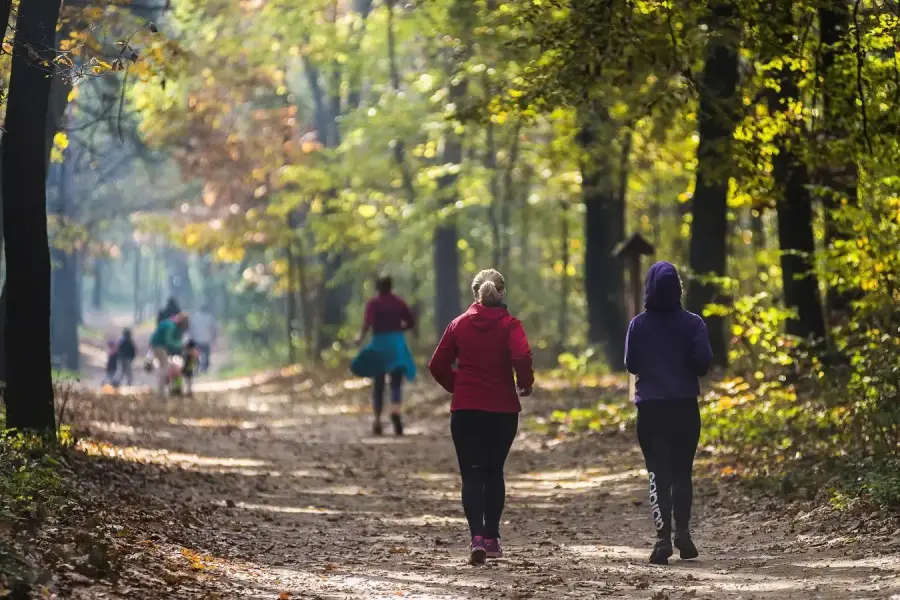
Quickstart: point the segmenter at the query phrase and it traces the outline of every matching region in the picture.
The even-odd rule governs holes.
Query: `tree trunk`
[[[738,47],[740,40],[740,31],[732,4],[725,0],[718,0],[713,3],[713,13],[700,89],[700,104],[698,116],[699,141],[695,191],[691,207],[693,218],[689,248],[690,268],[694,275],[722,277],[726,275],[728,169],[721,166],[730,161],[732,132],[735,122],[735,106],[738,77]],[[717,300],[718,290],[716,284],[691,281],[687,296],[687,309],[702,315],[705,306]],[[706,318],[715,365],[727,365],[727,351],[724,320],[719,316]]]
[[[789,334],[818,341],[825,337],[825,326],[818,281],[813,272],[815,247],[812,202],[807,165],[793,149],[799,141],[795,133],[786,133],[778,136],[775,141],[779,151],[773,160],[778,232],[783,280],[783,299],[785,307],[796,311],[797,317],[787,321],[786,329]],[[798,99],[799,90],[794,71],[782,67],[780,75],[780,90],[769,92],[768,100],[770,115],[789,110],[792,102]],[[794,23],[792,7],[790,3],[773,5],[772,21],[774,25],[773,39],[778,40],[780,47],[788,50],[791,46]]]
[[[441,225],[436,226],[433,236],[433,251],[435,286],[435,309],[434,318],[437,337],[441,336],[449,323],[463,311],[459,285],[460,269],[460,262],[458,246],[458,234],[455,216],[444,219]],[[445,136],[442,161],[444,165],[460,165],[462,161],[462,144],[459,136],[449,131]],[[438,178],[438,186],[441,196],[440,204],[443,209],[455,203],[458,191],[456,187],[458,176],[454,173],[448,173]],[[465,95],[465,80],[455,85],[451,85],[449,102],[459,102]]]
[[[294,226],[293,215],[289,214],[287,218],[288,239],[285,248],[287,276],[287,289],[285,295],[285,313],[288,350],[288,363],[293,365],[296,361],[294,336],[296,317],[295,291],[296,287],[295,282],[295,274],[296,270],[293,245]]]
[[[395,94],[400,94],[401,79],[396,57],[396,40],[394,24],[394,8],[397,0],[384,0],[387,11],[387,49],[391,87]],[[408,206],[414,206],[416,199],[416,193],[412,173],[406,158],[406,152],[405,139],[395,139],[393,146],[393,155],[395,163],[400,170],[402,187]],[[417,269],[413,268],[410,279],[412,294],[411,310],[416,320],[416,324],[411,333],[415,344],[419,344],[421,331],[420,320],[422,312],[421,289],[420,277]]]
[[[73,258],[76,274],[76,313],[78,321],[78,325],[84,325],[84,312],[83,308],[84,300],[84,270],[83,266],[84,260],[84,256],[82,251],[76,249],[73,254]]]
[[[435,229],[433,236],[433,254],[436,297],[435,301],[434,324],[437,337],[441,336],[448,324],[462,312],[462,301],[460,293],[460,261],[458,243],[457,217],[446,218]],[[455,49],[447,70],[450,82],[446,105],[462,106],[468,92],[468,80],[464,67],[472,52],[471,39],[476,9],[473,0],[454,0],[449,11],[450,20],[455,26],[460,42]],[[461,167],[463,160],[462,140],[451,124],[443,134],[443,145],[442,164]],[[440,209],[452,207],[458,199],[458,171],[444,173],[437,181]]]
[[[175,297],[182,309],[188,309],[195,308],[194,303],[195,297],[193,285],[190,276],[190,272],[187,257],[183,251],[169,247],[166,251],[166,262],[168,273],[168,291],[171,296]]]
[[[96,257],[94,260],[94,284],[92,290],[91,308],[96,311],[101,311],[103,308],[103,289],[105,273],[106,261],[106,257]]]
[[[560,205],[560,247],[562,268],[560,284],[560,298],[558,323],[559,331],[558,354],[565,352],[567,346],[569,323],[568,319],[569,311],[569,300],[571,283],[568,273],[570,260],[569,200],[561,200]]]
[[[77,303],[77,283],[76,264],[73,249],[51,248],[52,267],[51,301],[51,354],[58,359],[58,365],[73,371],[78,371],[80,360]],[[70,226],[74,218],[75,209],[70,185],[73,175],[72,154],[70,149],[64,152],[64,159],[62,163],[49,165],[57,191],[56,198],[50,210],[59,219],[62,226]]]
[[[133,320],[136,324],[142,322],[143,318],[142,280],[142,259],[141,246],[135,243],[134,252],[133,275],[134,292],[133,293]]]
[[[297,272],[299,288],[298,292],[302,314],[303,326],[307,357],[312,360],[316,358],[316,351],[314,335],[315,327],[314,317],[307,274],[306,269],[306,257],[302,245],[302,236],[300,239],[299,258],[297,262]]]
[[[625,210],[623,194],[617,193],[614,169],[608,156],[614,129],[605,107],[596,102],[590,107],[583,109],[580,115],[581,125],[578,140],[584,151],[581,168],[582,174],[582,199],[585,206],[585,232],[584,285],[588,308],[588,339],[591,344],[603,344],[608,367],[617,371],[624,369],[624,339],[627,323],[624,301],[624,266],[613,254],[614,247],[625,238]]]
[[[49,433],[55,432],[55,416],[50,354],[51,268],[47,226],[46,199],[46,120],[51,81],[40,62],[53,63],[56,27],[60,6],[59,0],[46,0],[41,2],[22,2],[19,7],[6,114],[2,169],[4,174],[2,187],[8,292],[4,318],[6,339],[16,340],[16,351],[7,355],[7,376],[5,398],[7,409],[7,426],[18,429],[40,430]]]
[[[502,246],[500,263],[507,268],[510,264],[511,254],[511,241],[510,237],[511,221],[511,212],[515,201],[516,187],[513,177],[513,173],[518,161],[519,151],[519,139],[522,123],[518,120],[513,128],[507,167],[504,172],[503,181],[504,194],[501,208],[500,221]],[[527,206],[527,197],[523,199]]]
[[[489,189],[491,197],[486,209],[487,220],[490,226],[492,234],[491,257],[492,267],[502,272],[504,269],[501,263],[502,248],[501,229],[499,218],[500,202],[499,175],[497,169],[495,133],[493,122],[487,122],[485,132],[486,139],[485,144],[484,167],[488,170],[489,182]]]
[[[836,244],[847,240],[852,237],[836,223],[833,214],[845,200],[852,206],[858,204],[858,167],[852,156],[852,143],[845,124],[847,120],[855,120],[858,109],[854,104],[855,94],[847,88],[853,84],[835,63],[850,52],[850,46],[836,47],[839,42],[845,41],[850,32],[851,16],[848,4],[841,0],[832,0],[828,5],[819,9],[820,40],[823,47],[821,58],[821,69],[823,97],[823,129],[825,145],[820,152],[826,161],[820,171],[823,185],[827,190],[822,198],[825,218],[825,247],[833,248]],[[851,314],[851,302],[857,294],[829,285],[827,294],[829,317],[835,321],[839,321]]]

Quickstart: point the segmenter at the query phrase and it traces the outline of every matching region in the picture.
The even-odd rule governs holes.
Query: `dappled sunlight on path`
[[[130,493],[189,510],[197,522],[187,528],[173,520],[169,539],[157,544],[169,555],[170,568],[187,572],[159,589],[157,597],[374,599],[529,598],[773,598],[788,599],[887,598],[900,591],[900,555],[879,555],[874,547],[828,532],[800,531],[781,507],[762,506],[741,497],[740,489],[698,485],[696,537],[703,555],[691,564],[674,559],[667,569],[646,564],[652,534],[644,500],[644,472],[639,454],[629,434],[593,435],[550,445],[538,434],[522,430],[508,465],[508,501],[504,529],[508,557],[477,569],[465,564],[467,532],[459,502],[458,475],[447,428],[446,398],[427,382],[412,386],[408,437],[371,437],[365,404],[369,393],[358,380],[324,381],[297,370],[206,388],[215,392],[166,402],[149,396],[107,396],[84,401],[74,408],[80,448],[88,453],[130,463],[140,472]],[[179,591],[185,577],[202,590],[203,594]],[[532,410],[542,405],[540,392],[527,403]]]

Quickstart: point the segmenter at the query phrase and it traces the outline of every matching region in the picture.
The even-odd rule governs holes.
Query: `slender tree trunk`
[[[296,317],[295,291],[296,287],[295,282],[295,274],[296,270],[293,245],[294,224],[293,219],[293,215],[289,214],[287,218],[288,240],[285,246],[285,251],[287,266],[287,288],[285,296],[286,313],[285,311],[288,351],[288,360],[289,364],[294,364],[296,360],[294,336]]]
[[[434,323],[437,337],[441,336],[448,324],[462,312],[462,301],[460,291],[460,262],[458,244],[459,239],[456,217],[447,217],[435,230],[433,236],[433,251],[435,286],[435,304]],[[472,0],[455,0],[450,10],[451,18],[459,29],[462,42],[456,52],[450,67],[450,82],[447,103],[457,107],[461,106],[468,92],[468,80],[464,72],[460,72],[471,51],[471,37],[475,8]],[[463,161],[463,149],[461,137],[450,128],[444,133],[443,164],[461,166]],[[454,205],[458,197],[458,172],[447,172],[438,179],[437,183],[440,196],[440,207],[444,209]]]
[[[74,250],[52,248],[51,253],[53,266],[51,292],[51,354],[59,359],[59,365],[73,371],[78,371],[80,360],[77,303],[77,278]],[[53,181],[57,190],[55,202],[50,208],[64,227],[71,226],[75,216],[74,200],[70,184],[73,176],[73,159],[71,148],[64,151],[63,163],[50,165]]]
[[[489,172],[489,187],[491,198],[486,208],[487,218],[492,234],[491,256],[492,267],[502,272],[504,269],[501,263],[502,246],[501,231],[498,212],[499,212],[500,196],[499,181],[497,169],[495,132],[493,123],[488,122],[485,129],[486,141],[486,146],[484,160],[484,166]]]
[[[695,276],[709,276],[722,277],[726,275],[728,170],[721,167],[730,160],[732,134],[735,121],[735,106],[738,77],[738,48],[740,41],[740,30],[733,5],[727,0],[714,0],[712,19],[700,89],[698,162],[695,191],[691,207],[693,218],[691,233],[689,258],[691,270]],[[717,300],[718,290],[715,284],[692,281],[688,287],[687,304],[689,310],[701,315],[705,306]],[[724,320],[718,316],[706,318],[715,365],[727,365],[727,351]]]
[[[818,341],[825,337],[825,326],[818,280],[813,272],[815,247],[812,202],[807,164],[793,149],[798,142],[797,133],[780,134],[776,140],[779,152],[773,160],[779,243],[783,278],[783,298],[785,307],[796,311],[797,317],[787,321],[786,328],[789,334]],[[793,71],[784,67],[780,74],[780,89],[769,93],[769,109],[771,114],[790,110],[791,102],[798,100],[799,90]],[[780,42],[780,48],[791,48],[794,28],[793,7],[790,3],[772,5],[773,38]]]
[[[106,261],[105,257],[96,257],[94,260],[94,284],[92,290],[92,295],[91,308],[97,312],[103,309],[103,290],[105,274]]]
[[[569,324],[569,300],[571,284],[568,269],[570,262],[569,201],[565,199],[560,202],[560,246],[562,269],[560,284],[560,299],[558,324],[559,330],[558,354],[564,353],[567,347]]]
[[[51,82],[40,63],[53,63],[56,27],[60,8],[59,0],[46,0],[42,2],[24,2],[19,5],[3,141],[4,150],[2,159],[4,230],[8,290],[5,323],[5,339],[16,340],[16,351],[7,355],[7,376],[5,396],[7,411],[7,426],[18,429],[40,430],[49,433],[55,432],[55,416],[50,353],[51,267],[47,227],[46,198],[46,120]]]
[[[82,251],[76,249],[73,254],[74,266],[76,273],[76,312],[78,321],[78,325],[84,325],[84,269],[83,265],[84,261],[84,255]]]
[[[855,119],[858,110],[854,104],[855,94],[847,89],[853,85],[837,63],[852,52],[849,45],[840,46],[841,41],[846,42],[850,33],[851,17],[848,3],[841,0],[831,0],[818,10],[821,46],[821,75],[823,79],[823,129],[825,144],[820,150],[820,155],[825,157],[825,163],[820,171],[826,191],[822,198],[825,218],[825,242],[827,247],[832,248],[838,243],[848,240],[851,236],[838,225],[833,215],[840,207],[843,200],[852,206],[858,204],[858,169],[852,153],[852,141],[846,123]],[[829,285],[827,295],[829,318],[837,322],[847,317],[851,312],[851,302],[857,294],[850,290],[842,290],[837,286]]]
[[[170,295],[175,297],[179,304],[182,308],[189,309],[194,307],[195,294],[193,284],[191,280],[189,267],[187,257],[183,251],[171,247],[167,247],[165,253],[165,261],[168,274],[167,275],[168,290]]]
[[[307,357],[312,360],[317,356],[314,337],[315,326],[314,317],[312,306],[313,304],[310,299],[310,291],[306,269],[306,261],[305,254],[301,247],[299,253],[299,258],[297,262],[297,271],[299,288],[298,292],[302,314],[304,335]],[[299,239],[302,245],[302,237]]]
[[[396,0],[384,0],[387,11],[387,49],[391,87],[395,94],[400,94],[401,79],[396,57],[396,40],[394,22]],[[416,199],[416,192],[410,167],[407,160],[405,140],[399,138],[394,140],[393,147],[393,155],[395,163],[400,170],[402,187],[408,206],[414,206]],[[422,314],[421,285],[420,277],[417,269],[413,268],[411,276],[412,300],[411,309],[416,320],[416,325],[412,331],[414,342],[418,345],[421,333],[420,319]],[[418,254],[414,252],[414,256]]]
[[[613,249],[625,236],[625,214],[624,197],[616,188],[615,171],[609,157],[610,141],[615,138],[613,125],[604,106],[595,102],[591,107],[584,109],[580,116],[582,123],[578,140],[585,153],[582,162],[582,194],[585,207],[585,233],[584,284],[588,307],[588,339],[591,344],[604,344],[607,363],[612,370],[622,370],[624,364],[623,343],[627,323],[624,301],[624,266],[613,254]]]
[[[507,166],[503,175],[503,187],[504,191],[500,217],[501,235],[501,258],[500,262],[505,268],[509,268],[511,256],[511,241],[510,237],[511,221],[511,211],[515,201],[516,188],[513,173],[518,162],[519,150],[519,139],[521,128],[521,122],[517,121],[513,129]]]
[[[142,271],[142,257],[141,246],[136,243],[134,247],[133,282],[134,286],[133,301],[133,319],[136,324],[143,322]]]

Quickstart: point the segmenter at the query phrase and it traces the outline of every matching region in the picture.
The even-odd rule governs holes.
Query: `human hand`
[[[517,392],[520,397],[527,397],[531,395],[533,390],[534,389],[530,386],[526,388],[517,388]]]

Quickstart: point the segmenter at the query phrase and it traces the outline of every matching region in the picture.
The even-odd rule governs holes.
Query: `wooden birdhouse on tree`
[[[655,254],[655,247],[638,232],[631,236],[617,245],[614,251],[615,256],[624,261],[629,277],[630,283],[625,302],[629,310],[629,319],[634,317],[641,311],[643,292],[642,286],[643,282],[643,275],[641,265],[641,257]]]

